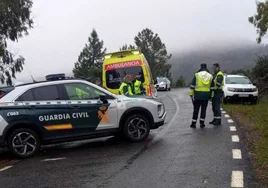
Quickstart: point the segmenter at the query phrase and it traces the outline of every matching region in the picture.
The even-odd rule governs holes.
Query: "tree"
[[[23,71],[24,58],[20,56],[16,60],[14,54],[13,54],[7,50],[7,40],[16,41],[23,36],[28,34],[28,29],[33,28],[33,21],[31,17],[32,0],[1,0],[0,3],[0,77],[1,83],[5,83],[8,85],[12,85],[12,78],[15,78],[16,73]]]
[[[257,39],[257,43],[261,43],[263,37],[266,35],[268,27],[268,2],[267,0],[264,2],[256,2],[257,8],[257,14],[254,15],[248,18],[249,22],[254,25],[257,29],[257,33],[258,35]]]
[[[128,45],[127,44],[123,45],[120,49],[120,51],[127,50],[137,49],[136,48],[134,45]]]
[[[160,37],[151,30],[147,28],[138,33],[138,35],[134,38],[136,46],[139,47],[147,60],[151,69],[154,78],[155,77],[160,76],[171,77],[170,68],[171,70],[171,65],[167,63],[169,59],[170,59],[172,55],[167,52],[165,44],[161,41]]]
[[[88,39],[88,44],[86,44],[79,56],[78,60],[75,64],[73,71],[75,77],[81,77],[79,78],[89,79],[92,81],[96,81],[96,79],[101,78],[103,59],[104,55],[106,52],[106,48],[103,47],[103,41],[99,39],[97,32],[93,29],[92,33]]]
[[[176,83],[176,87],[185,87],[186,83],[185,85],[185,79],[181,76],[180,76]]]
[[[257,86],[261,95],[264,94],[268,94],[268,56],[266,55],[262,55],[264,56],[258,56],[256,60],[255,59],[256,64],[254,68],[252,70],[252,79],[255,83]]]

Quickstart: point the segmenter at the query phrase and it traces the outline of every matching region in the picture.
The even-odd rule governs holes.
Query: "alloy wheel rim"
[[[134,139],[138,139],[136,140],[140,139],[144,138],[144,137],[147,133],[148,129],[147,128],[147,124],[143,119],[139,118],[135,118],[131,120],[128,124],[128,134]]]
[[[27,132],[20,132],[15,135],[12,140],[12,146],[16,153],[17,153],[22,156],[27,156],[33,153],[36,149],[37,142],[35,138],[31,133]]]

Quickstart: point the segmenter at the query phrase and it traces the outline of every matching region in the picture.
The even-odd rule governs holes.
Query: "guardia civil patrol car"
[[[151,129],[155,129],[164,124],[166,113],[164,106],[161,102],[147,98],[131,98],[119,95],[115,95],[100,87],[84,80],[74,79],[57,80],[26,84],[19,85],[14,87],[0,99],[0,142],[1,146],[6,146],[17,156],[23,158],[29,157],[35,155],[42,145],[61,142],[72,141],[113,135],[119,133],[124,135],[127,139],[134,142],[138,142],[146,139]]]

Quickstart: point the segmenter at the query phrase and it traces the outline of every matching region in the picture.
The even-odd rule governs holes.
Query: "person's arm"
[[[128,86],[124,86],[123,89],[123,95],[127,95],[126,94],[128,91]]]
[[[190,88],[190,89],[189,95],[192,97],[194,97],[194,92],[196,84],[196,77],[194,76],[191,83]]]
[[[214,85],[215,89],[221,87],[223,82],[223,77],[224,76],[220,75],[218,76],[217,77],[216,84],[216,88]]]

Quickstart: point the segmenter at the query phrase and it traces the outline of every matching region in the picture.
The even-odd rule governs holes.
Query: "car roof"
[[[244,75],[226,75],[226,77],[247,77]]]
[[[10,102],[15,100],[15,99],[26,91],[30,89],[45,86],[56,85],[60,84],[71,83],[82,83],[87,84],[98,89],[99,90],[105,93],[113,96],[116,97],[115,95],[101,87],[98,86],[92,83],[85,80],[79,79],[64,79],[64,80],[46,81],[40,82],[36,82],[19,85],[15,86],[15,89],[14,89],[2,98],[1,97],[0,102]]]

